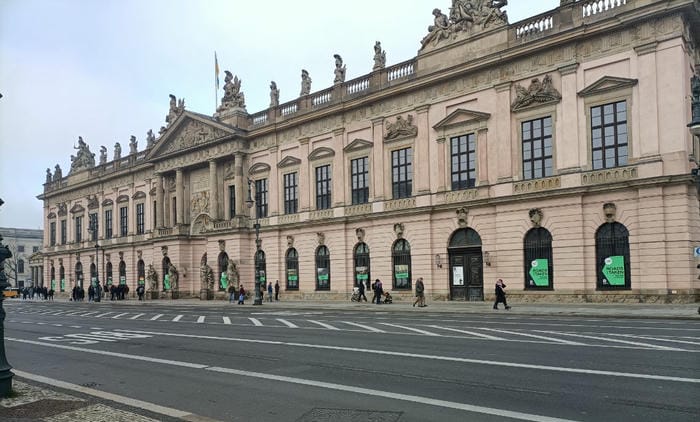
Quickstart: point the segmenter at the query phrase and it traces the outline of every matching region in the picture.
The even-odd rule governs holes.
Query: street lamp
[[[0,397],[6,397],[11,393],[12,387],[12,380],[13,374],[10,369],[12,368],[7,361],[5,352],[4,341],[4,321],[6,315],[3,306],[4,294],[1,293],[9,286],[4,270],[5,266],[4,261],[12,256],[12,254],[8,247],[2,244],[2,236],[0,236]],[[4,202],[0,198],[0,207]]]
[[[101,296],[102,294],[99,279],[99,254],[98,233],[97,222],[96,217],[91,223],[88,230],[91,234],[95,242],[95,278],[94,282],[96,285],[94,286],[95,292],[94,301],[99,302],[101,301]],[[90,281],[93,282],[93,280]]]
[[[263,305],[260,287],[261,289],[259,261],[259,257],[261,246],[261,241],[259,235],[260,224],[259,223],[259,216],[257,210],[254,210],[256,218],[254,226],[256,235],[256,250],[254,259],[255,271],[255,280],[254,284],[255,292],[255,297],[253,305]],[[248,199],[246,200],[246,204],[249,209],[252,209],[255,204],[255,201],[252,196],[252,183],[251,179],[248,179]]]

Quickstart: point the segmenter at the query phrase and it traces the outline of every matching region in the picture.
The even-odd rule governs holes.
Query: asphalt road
[[[115,302],[87,303],[6,301],[5,345],[11,366],[24,371],[220,420],[231,421],[495,421],[499,420],[656,421],[687,421],[700,419],[700,321],[556,317],[522,317],[503,312],[481,315],[475,314],[385,311],[373,305],[361,305],[355,310],[313,310],[244,306],[215,307],[164,305],[154,302],[126,306]]]

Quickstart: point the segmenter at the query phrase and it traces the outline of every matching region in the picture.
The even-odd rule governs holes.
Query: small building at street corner
[[[388,66],[380,41],[374,47],[374,67],[361,77],[346,81],[342,57],[335,55],[334,86],[312,92],[310,72],[302,71],[300,97],[280,105],[276,83],[270,85],[270,108],[248,114],[240,78],[227,71],[221,105],[212,117],[185,109],[184,101],[172,95],[166,123],[156,135],[150,130],[140,150],[135,136],[124,149],[118,143],[110,160],[103,146],[98,159],[81,137],[67,175],[57,166],[48,170],[44,188],[43,279],[67,294],[73,285],[94,282],[146,286],[151,298],[225,296],[230,285],[252,289],[255,279],[280,284],[282,297],[314,300],[349,299],[355,284],[380,279],[396,301],[409,300],[416,279],[423,276],[427,296],[433,300],[479,301],[492,299],[495,279],[504,278],[510,298],[517,301],[693,302],[700,296],[697,263],[692,250],[700,244],[699,176],[700,140],[689,131],[692,101],[700,102],[700,9],[694,0],[563,0],[557,9],[511,24],[500,3],[455,1],[433,10],[434,24],[425,31],[416,57]]]

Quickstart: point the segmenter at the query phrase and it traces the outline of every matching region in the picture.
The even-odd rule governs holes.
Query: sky
[[[120,142],[123,153],[128,153],[129,137],[135,135],[142,151],[148,129],[158,133],[169,107],[169,93],[185,99],[186,109],[211,116],[215,110],[214,55],[216,50],[221,71],[219,84],[222,89],[225,69],[241,78],[247,111],[252,114],[269,107],[269,81],[276,80],[282,104],[299,95],[301,69],[307,69],[312,79],[311,93],[333,86],[334,53],[341,55],[347,68],[346,81],[371,72],[375,41],[381,41],[389,66],[415,57],[436,7],[448,14],[452,0],[269,0],[265,2],[229,0],[0,0],[0,109],[0,197],[6,203],[0,207],[0,227],[43,229],[43,203],[35,197],[43,192],[46,170],[60,164],[64,177],[70,171],[70,157],[80,135],[98,159],[100,146],[105,144],[111,161],[115,142]],[[510,0],[506,9],[511,24],[558,7],[560,0]]]

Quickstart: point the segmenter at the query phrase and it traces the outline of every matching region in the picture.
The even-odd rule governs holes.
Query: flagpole
[[[218,96],[219,74],[218,59],[215,50],[215,85],[214,83],[215,91],[215,100],[214,111],[216,112],[217,107],[218,103]]]

